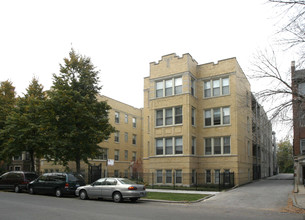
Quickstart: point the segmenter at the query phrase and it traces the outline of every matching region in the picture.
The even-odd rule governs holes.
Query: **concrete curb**
[[[292,199],[293,203],[293,206],[297,208],[305,210],[305,208],[300,206],[297,202],[297,199],[295,193],[292,194],[291,193],[289,197]]]
[[[209,195],[201,199],[194,201],[178,201],[162,200],[146,199],[141,198],[141,201],[155,202],[164,203],[174,203],[185,204],[189,204],[198,203],[208,199],[216,195],[211,194],[213,195]]]

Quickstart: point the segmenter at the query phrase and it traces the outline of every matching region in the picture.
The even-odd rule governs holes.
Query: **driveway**
[[[281,209],[287,205],[287,201],[290,193],[292,193],[293,187],[293,176],[289,174],[280,174],[273,177],[267,179],[259,180],[253,183],[248,184],[237,188],[224,193],[220,193],[209,199],[204,201],[204,205],[208,207],[216,207],[228,209],[238,208],[252,210],[256,210],[275,211],[280,212]]]

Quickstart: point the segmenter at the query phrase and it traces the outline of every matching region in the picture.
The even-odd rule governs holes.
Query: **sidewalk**
[[[147,192],[156,192],[173,193],[177,193],[194,194],[199,194],[214,195],[219,193],[221,192],[209,191],[199,191],[183,190],[171,190],[155,189],[146,189]]]
[[[294,205],[295,206],[298,208],[305,209],[305,186],[303,185],[298,185],[298,191],[297,193],[293,193],[292,197]]]

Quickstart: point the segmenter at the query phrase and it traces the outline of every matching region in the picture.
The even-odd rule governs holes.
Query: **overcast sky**
[[[59,63],[63,63],[63,58],[67,56],[72,46],[79,54],[91,57],[93,63],[100,72],[100,82],[103,87],[102,94],[136,107],[143,107],[143,78],[149,75],[149,63],[159,61],[163,55],[174,53],[180,56],[185,53],[189,53],[199,64],[207,63],[229,58],[236,57],[243,70],[247,74],[253,54],[260,48],[268,47],[272,38],[277,30],[274,5],[266,4],[266,0],[220,0],[214,1],[192,0],[105,0],[88,0],[84,1],[68,0],[37,1],[29,0],[13,0],[9,1],[0,1],[0,81],[10,80],[16,88],[17,94],[22,96],[34,75],[47,90],[52,84],[52,73],[59,73]],[[289,68],[290,60],[283,64]]]

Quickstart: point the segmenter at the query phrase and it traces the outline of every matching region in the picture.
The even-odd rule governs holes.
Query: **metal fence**
[[[202,190],[219,190],[226,189],[234,187],[234,172],[212,173],[180,173],[173,172],[153,173],[141,173],[137,172],[131,173],[123,173],[108,173],[106,177],[122,177],[130,179],[137,183],[146,184],[147,188],[158,189],[173,189]]]

